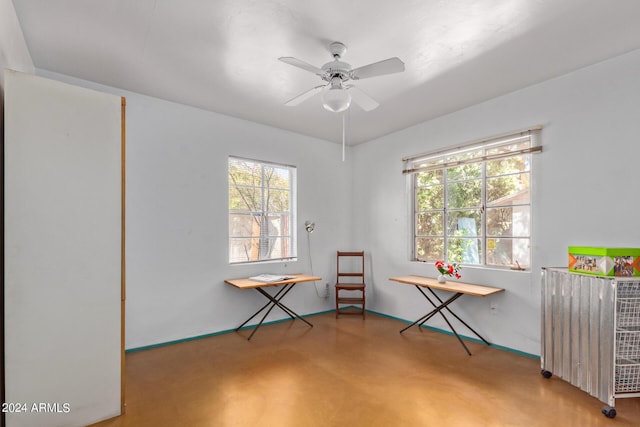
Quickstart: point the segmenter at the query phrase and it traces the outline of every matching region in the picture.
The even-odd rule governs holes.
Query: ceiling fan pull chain
[[[346,116],[349,109],[348,109],[343,113],[342,120],[342,148],[342,160],[344,163],[345,159],[345,155],[346,135]]]
[[[350,146],[350,108],[346,109],[342,116],[342,123],[343,127],[342,138],[342,161],[344,162],[345,160],[346,146]]]

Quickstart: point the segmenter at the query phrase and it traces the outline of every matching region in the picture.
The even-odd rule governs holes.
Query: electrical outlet
[[[329,294],[329,283],[327,283],[329,282],[325,283],[325,298],[328,298]]]

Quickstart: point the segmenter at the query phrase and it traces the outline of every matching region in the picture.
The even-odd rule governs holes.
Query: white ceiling
[[[571,71],[640,48],[640,0],[332,0],[314,1],[292,0],[13,0],[34,64],[38,68],[245,119],[336,142],[342,141],[341,115],[323,110],[319,95],[294,108],[283,105],[287,100],[323,82],[316,75],[278,61],[277,57],[292,56],[319,67],[331,59],[327,47],[333,40],[347,44],[348,50],[343,60],[356,67],[396,56],[405,62],[406,72],[357,81],[356,85],[382,104],[369,113],[354,105],[350,111],[351,143],[359,143]]]

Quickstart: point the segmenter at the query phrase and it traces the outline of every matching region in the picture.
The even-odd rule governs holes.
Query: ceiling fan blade
[[[368,78],[392,73],[403,72],[405,68],[404,64],[398,57],[395,57],[384,60],[357,68],[351,71],[351,77],[355,80]]]
[[[310,98],[322,90],[326,85],[320,85],[309,90],[291,99],[284,104],[287,106],[296,106],[303,102],[304,101]]]
[[[370,111],[378,107],[379,103],[372,98],[358,87],[349,85],[348,89],[352,97],[352,100],[358,105],[365,111]]]
[[[308,63],[293,57],[280,57],[279,60],[288,64],[298,67],[315,74],[321,76],[325,73],[323,70]]]

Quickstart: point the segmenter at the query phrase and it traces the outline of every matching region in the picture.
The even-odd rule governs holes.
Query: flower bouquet
[[[462,275],[458,272],[463,268],[457,263],[448,264],[441,260],[435,261],[435,265],[438,270],[440,274],[438,277],[438,282],[442,283],[446,283],[446,277],[455,277],[456,279],[460,279]]]

